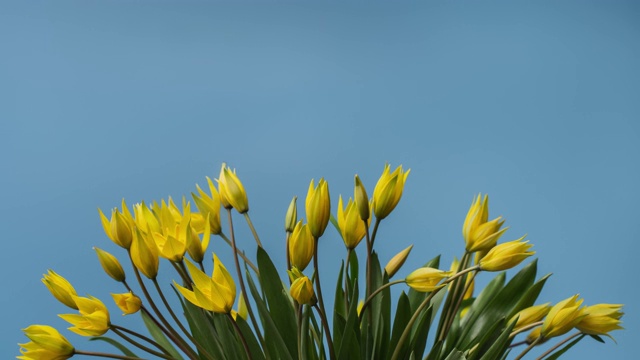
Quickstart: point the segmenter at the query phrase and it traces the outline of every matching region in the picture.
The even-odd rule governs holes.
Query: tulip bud
[[[130,255],[133,262],[137,269],[141,271],[144,275],[150,279],[156,278],[158,271],[159,265],[158,252],[157,247],[154,242],[148,241],[138,230],[134,231],[134,236],[130,251]]]
[[[130,249],[132,238],[132,229],[133,219],[126,206],[124,199],[123,199],[122,203],[123,209],[123,213],[119,212],[117,208],[113,209],[110,220],[105,216],[101,209],[98,208],[104,231],[111,240],[118,245],[126,249]]]
[[[303,225],[301,220],[296,225],[289,239],[289,256],[291,265],[299,269],[303,270],[307,267],[313,256],[315,241],[311,233],[307,224]]]
[[[587,315],[576,325],[577,329],[586,334],[593,335],[608,335],[609,332],[614,330],[623,329],[620,325],[620,318],[625,314],[621,311],[623,304],[598,304],[584,308]]]
[[[346,247],[349,249],[354,249],[366,235],[366,229],[365,222],[360,217],[355,203],[350,198],[345,208],[343,210],[343,202],[341,196],[339,198],[337,213],[337,221],[339,229]]]
[[[528,241],[523,241],[526,235],[519,239],[498,245],[494,247],[479,261],[479,265],[482,270],[489,271],[503,271],[515,267],[525,259],[530,256],[536,253],[533,251],[526,251],[534,245],[528,244]]]
[[[44,325],[32,325],[23,330],[25,334],[32,342],[23,344],[19,344],[22,356],[17,358],[26,359],[56,359],[63,360],[72,357],[75,351],[70,342],[53,327]]]
[[[450,276],[451,272],[441,270],[427,267],[423,267],[414,271],[405,278],[406,284],[418,292],[431,292],[444,286],[445,285],[437,285],[440,281]]]
[[[226,209],[230,209],[229,205],[237,210],[241,214],[246,213],[249,209],[247,196],[244,187],[235,173],[235,169],[232,171],[223,163],[218,183],[222,202]]]
[[[59,275],[52,270],[49,270],[48,273],[43,275],[42,281],[56,299],[65,305],[69,307],[74,309],[78,309],[77,305],[73,299],[77,294],[75,290],[71,284],[63,277]]]
[[[465,240],[467,252],[487,251],[496,245],[497,241],[508,228],[500,229],[505,222],[501,217],[488,221],[489,212],[488,205],[488,197],[486,194],[482,200],[480,193],[472,203],[464,222],[463,229],[463,237]]]
[[[409,255],[414,245],[410,245],[410,246],[406,248],[394,256],[387,264],[384,269],[390,279],[401,267],[402,267]]]
[[[210,230],[212,234],[221,234],[220,212],[221,198],[219,193],[215,188],[211,179],[207,177],[207,180],[211,194],[211,197],[206,193],[197,185],[196,186],[199,196],[192,193],[192,196],[198,209],[204,218],[208,217],[210,225]]]
[[[548,314],[551,307],[548,303],[540,305],[532,306],[524,309],[520,311],[510,318],[510,322],[513,321],[517,318],[517,321],[512,331],[516,332],[522,328],[529,325],[539,321],[545,317]]]
[[[141,299],[135,295],[130,292],[129,293],[117,294],[111,294],[116,304],[122,311],[124,315],[134,314],[134,313],[138,312],[141,307]]]
[[[297,221],[297,206],[296,204],[297,196],[294,196],[289,206],[285,216],[285,231],[290,233],[293,232],[295,226]]]
[[[551,308],[543,323],[541,330],[541,336],[544,338],[548,338],[560,336],[568,332],[581,322],[581,321],[587,314],[584,307],[581,307],[583,300],[578,298],[577,294],[558,303]]]
[[[315,188],[313,179],[310,183],[306,199],[305,206],[308,225],[314,238],[317,239],[321,237],[325,230],[328,224],[330,216],[330,199],[328,185],[326,181],[322,177]]]
[[[96,251],[98,258],[103,269],[110,277],[119,282],[123,282],[125,279],[125,274],[123,269],[117,258],[111,254],[101,249],[94,247],[93,249]]]
[[[364,221],[368,221],[370,217],[370,204],[368,196],[366,190],[357,174],[355,176],[355,187],[354,192],[355,202],[359,213],[360,219]]]
[[[394,209],[398,203],[401,197],[406,179],[410,172],[410,170],[404,172],[401,165],[391,174],[389,164],[386,164],[383,172],[374,189],[373,200],[373,207],[376,218],[379,220],[386,218]]]
[[[110,327],[110,318],[108,310],[104,304],[98,299],[94,297],[83,297],[73,296],[73,299],[77,305],[80,314],[63,314],[58,316],[74,326],[68,329],[81,336],[98,336],[102,335],[108,331]]]
[[[300,304],[305,304],[310,303],[311,305],[315,304],[317,300],[316,300],[312,284],[309,278],[303,274],[298,268],[294,267],[290,270],[288,270],[289,277],[292,283],[290,289],[290,294],[294,300],[295,300]]]

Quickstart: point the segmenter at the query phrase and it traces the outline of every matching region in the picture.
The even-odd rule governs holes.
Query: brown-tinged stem
[[[318,302],[319,308],[316,304],[316,308],[320,314],[327,337],[328,346],[331,360],[335,360],[335,354],[331,337],[330,331],[326,317],[326,312],[325,308],[322,294],[320,277],[319,273],[318,258],[318,239],[314,238],[314,253],[313,260],[314,264],[315,278]]]
[[[448,331],[448,324],[453,322],[451,319],[456,315],[453,311],[456,302],[459,295],[460,287],[464,285],[464,278],[457,281],[451,286],[452,290],[448,294],[446,298],[444,307],[444,311],[441,317],[438,329],[438,341],[443,341]],[[465,252],[458,266],[457,272],[459,273],[467,267],[467,263],[471,253]]]
[[[388,288],[393,285],[401,283],[403,283],[406,281],[403,279],[401,280],[397,280],[384,284],[373,292],[364,302],[362,307],[360,311],[359,318],[361,322],[362,318],[362,315],[365,311],[375,296],[381,292],[385,289]]]
[[[539,337],[531,343],[528,347],[523,350],[523,352],[518,355],[514,360],[519,360],[523,358],[528,352],[540,342],[541,338],[542,337]]]
[[[326,317],[325,313],[319,308],[318,304],[314,304],[313,306],[316,310],[320,316],[322,325],[324,329],[326,339],[329,350],[329,355],[331,360],[335,360],[336,358],[334,349],[333,344],[329,330],[329,326]]]
[[[524,332],[541,325],[543,324],[543,321],[538,321],[525,326],[524,326],[516,331],[513,331],[509,336],[509,338],[513,338],[514,337],[520,333]]]
[[[243,260],[249,267],[251,267],[254,272],[259,276],[259,271],[257,267],[252,263],[250,259],[247,258],[245,254],[238,249],[234,250]],[[224,233],[220,233],[219,235],[227,244],[233,248],[232,242],[231,241]]]
[[[541,360],[552,353],[554,351],[568,342],[574,338],[581,335],[584,336],[586,335],[579,331],[569,336],[548,350],[537,358],[535,359],[537,360]]]
[[[117,333],[116,330],[119,331],[127,333],[131,335],[139,338],[147,342],[155,347],[164,353],[168,355],[171,355],[163,347],[152,339],[149,338],[141,334],[124,327],[119,326],[114,324],[110,324],[110,326],[111,330]]]
[[[451,311],[452,316],[449,317],[449,321],[446,325],[444,334],[447,334],[452,325],[458,311],[461,305],[465,295],[469,288],[471,286],[477,272],[473,272],[470,276],[472,277],[468,282],[466,276],[461,279],[460,282],[461,283],[460,287],[464,286],[462,293],[460,293],[458,297],[454,297],[455,305],[453,308],[453,311]]]
[[[150,354],[161,358],[164,359],[172,360],[173,358],[169,355],[158,352],[144,345],[143,345],[126,335],[121,331],[116,328],[112,325],[111,330],[116,334],[126,341],[140,349]]]
[[[142,360],[142,358],[136,357],[118,355],[114,354],[95,352],[84,351],[78,350],[74,350],[74,354],[77,355],[81,355],[99,357],[116,359],[127,360]]]
[[[252,356],[245,338],[236,322],[233,318],[230,313],[227,313],[226,315],[233,325],[234,328],[240,339],[246,353],[248,360],[252,360]]]
[[[153,279],[153,282],[158,293],[164,305],[172,318],[182,331],[189,339],[190,340],[195,343],[195,341],[193,338],[175,314],[174,312],[168,303],[156,279]]]
[[[262,244],[261,243],[258,235],[253,224],[249,215],[248,212],[245,212],[244,215],[245,218],[251,231],[258,246],[262,248]]]

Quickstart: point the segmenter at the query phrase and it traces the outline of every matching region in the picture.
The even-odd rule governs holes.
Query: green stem
[[[240,339],[247,356],[248,360],[252,360],[252,356],[245,338],[236,322],[233,318],[230,313],[227,313],[226,315],[233,325],[234,328]]]
[[[161,358],[164,359],[172,360],[172,356],[158,352],[148,347],[143,345],[126,335],[122,332],[112,325],[111,330],[116,334],[126,341],[144,351],[150,354]]]
[[[329,328],[325,313],[319,308],[318,304],[313,305],[313,306],[319,314],[326,338],[328,347],[329,349],[329,355],[331,360],[335,360],[336,358],[334,349],[333,344],[329,330]]]
[[[581,335],[584,337],[586,335],[579,331],[569,336],[548,350],[537,358],[536,360],[541,360],[552,353],[554,351],[568,342],[574,338]]]
[[[445,303],[439,324],[437,337],[438,341],[443,341],[449,329],[448,324],[452,323],[455,314],[453,311],[458,298],[461,285],[460,285],[464,279],[460,279],[462,280],[457,281],[451,286],[452,288],[449,292],[446,298]],[[465,269],[469,260],[470,254],[471,253],[465,252],[459,264],[457,271],[459,273]]]
[[[156,279],[153,279],[153,282],[158,293],[164,305],[172,318],[182,331],[189,339],[190,340],[195,343],[194,339],[193,338],[188,331],[177,317],[172,309],[168,303]]]
[[[115,359],[128,360],[142,360],[142,358],[137,357],[125,356],[113,354],[105,353],[93,352],[77,350],[74,350],[74,355],[82,355],[98,357],[111,358]]]
[[[258,235],[252,222],[248,213],[249,212],[245,212],[244,215],[245,218],[250,228],[256,242],[258,246],[262,248],[262,244],[261,243]]]
[[[314,255],[313,259],[314,265],[315,277],[316,289],[319,308],[316,304],[316,308],[320,314],[322,321],[323,326],[326,334],[330,357],[331,360],[335,360],[335,354],[331,337],[330,331],[326,317],[326,311],[324,305],[321,287],[321,283],[320,279],[318,261],[318,239],[314,238]]]
[[[249,316],[256,333],[264,349],[265,344],[252,309],[245,286],[244,281],[242,274],[238,257],[240,253],[237,248],[236,245],[231,209],[227,209],[228,216],[229,228],[230,233],[232,250],[234,254],[234,260],[242,295],[246,304]]]
[[[248,259],[244,253],[237,249],[235,251],[237,255],[239,255],[248,266],[251,267],[254,272],[259,276],[259,271],[257,267],[252,263],[250,259]],[[220,233],[219,235],[227,244],[233,248],[232,242],[231,241],[224,233]]]
[[[520,333],[524,332],[541,325],[543,324],[543,321],[538,321],[525,326],[524,326],[516,331],[513,331],[509,336],[509,338],[513,338],[514,337]]]
[[[124,332],[137,337],[147,342],[157,348],[164,353],[168,355],[170,355],[166,349],[165,349],[159,344],[152,339],[149,338],[141,334],[129,329],[113,324],[110,325],[110,326],[112,330],[116,330]]]
[[[365,311],[375,296],[385,289],[388,288],[393,285],[405,282],[405,278],[401,280],[397,280],[384,284],[373,292],[364,302],[359,314],[360,321],[362,320],[362,316]]]
[[[302,340],[302,313],[303,305],[299,305],[297,309],[297,341],[298,359],[301,360],[303,359]]]
[[[366,283],[365,294],[368,299],[371,294],[372,283],[371,276],[371,263],[372,247],[372,243],[367,222],[367,221],[363,220],[365,224],[365,239],[367,247],[366,260]],[[369,312],[368,317],[368,321],[370,325],[372,321],[372,316]],[[376,218],[376,226],[379,224]],[[361,309],[361,315],[363,312]]]
[[[528,352],[540,342],[541,338],[542,337],[539,337],[531,343],[528,347],[523,350],[523,352],[518,355],[514,360],[519,360],[523,358]]]
[[[344,295],[345,309],[345,313],[348,312],[349,308],[349,300],[350,296],[349,291],[349,267],[350,257],[352,253],[352,249],[351,248],[347,248],[346,262],[345,265],[344,287]]]
[[[467,284],[467,278],[466,276],[459,281],[461,288],[464,284],[464,290],[457,297],[453,297],[456,302],[452,312],[453,316],[450,316],[449,321],[445,329],[445,336],[451,327],[461,305],[464,299],[464,296],[468,290],[472,283],[473,279],[478,272],[471,273],[471,280],[469,280]]]

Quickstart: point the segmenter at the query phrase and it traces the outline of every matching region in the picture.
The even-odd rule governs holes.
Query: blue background
[[[639,237],[640,131],[640,6],[633,1],[437,2],[355,3],[222,3],[162,1],[0,1],[0,151],[3,169],[0,183],[4,286],[0,300],[2,315],[0,354],[18,355],[17,343],[26,341],[19,330],[35,322],[67,327],[55,314],[70,312],[49,295],[39,278],[49,267],[68,278],[80,293],[98,296],[113,309],[113,322],[135,326],[140,319],[122,318],[107,293],[125,291],[103,274],[92,249],[93,245],[123,256],[102,232],[97,210],[118,206],[123,196],[130,203],[187,195],[208,176],[216,178],[223,160],[236,169],[249,194],[252,218],[274,260],[284,268],[283,217],[291,197],[298,194],[301,212],[309,181],[324,176],[329,182],[335,214],[338,195],[352,196],[353,175],[359,173],[371,195],[385,162],[411,169],[401,204],[382,225],[376,245],[383,263],[410,243],[415,246],[401,277],[439,253],[446,264],[463,252],[461,225],[475,193],[490,193],[492,217],[503,215],[510,229],[502,239],[511,240],[527,233],[539,258],[539,275],[553,272],[538,302],[556,302],[579,292],[587,303],[625,303],[624,331],[614,332],[618,345],[585,339],[567,359],[632,359],[640,326],[636,261]],[[320,243],[321,270],[329,294],[344,247],[332,228]],[[77,347],[85,350],[106,348],[64,331]],[[232,269],[229,249],[218,240],[211,246]],[[239,220],[240,244],[252,250],[253,241]],[[483,273],[480,284],[491,278]]]

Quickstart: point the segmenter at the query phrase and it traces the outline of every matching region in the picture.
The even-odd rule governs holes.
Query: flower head
[[[124,315],[134,314],[134,313],[138,312],[141,307],[142,303],[140,298],[130,292],[126,293],[118,294],[111,294],[116,304],[122,311]]]
[[[236,295],[236,288],[232,277],[214,252],[213,256],[214,260],[214,267],[212,276],[210,277],[199,269],[188,260],[186,262],[190,274],[193,281],[193,291],[185,288],[174,282],[174,284],[183,296],[189,301],[195,305],[204,309],[218,313],[230,313],[234,303]]]
[[[123,198],[122,203],[122,213],[115,207],[112,211],[110,220],[109,220],[99,208],[99,212],[104,230],[108,237],[116,244],[126,249],[129,249],[132,239],[132,231],[133,219]]]
[[[156,278],[158,272],[159,266],[158,250],[156,244],[152,240],[148,240],[149,236],[144,236],[140,231],[136,230],[134,233],[134,238],[131,245],[130,254],[132,260],[137,269],[141,271],[144,275],[150,279]]]
[[[624,314],[621,310],[623,306],[622,304],[598,304],[584,308],[587,315],[576,325],[577,329],[586,334],[593,335],[608,335],[609,332],[614,330],[623,329],[620,325],[620,319]]]
[[[341,195],[339,198],[337,213],[337,221],[344,243],[348,249],[354,249],[364,237],[366,233],[365,223],[361,218],[356,203],[349,199],[345,207],[343,209],[343,203]]]
[[[245,213],[249,210],[248,201],[245,189],[236,174],[235,169],[230,170],[227,165],[223,163],[218,181],[219,188],[222,204],[227,208],[233,207],[240,213]]]
[[[74,296],[73,298],[78,307],[80,314],[67,314],[59,315],[60,317],[74,326],[68,329],[75,333],[84,336],[98,336],[102,335],[108,331],[110,327],[110,320],[109,313],[105,305],[98,299],[94,297],[82,297]]]
[[[387,217],[396,206],[401,198],[405,182],[411,170],[403,171],[402,166],[398,166],[393,173],[390,173],[390,165],[386,164],[382,174],[377,183],[374,189],[373,200],[373,205],[374,213],[377,219],[381,220]]]
[[[551,307],[548,302],[545,304],[532,306],[524,309],[520,311],[513,316],[510,321],[514,321],[517,317],[517,321],[512,331],[516,332],[520,329],[526,326],[534,323],[539,321],[543,318],[549,313]]]
[[[285,231],[290,233],[291,231],[292,233],[297,222],[297,203],[296,205],[297,196],[294,196],[294,197],[290,203],[285,216]]]
[[[354,182],[355,182],[354,189],[354,200],[360,216],[361,220],[368,221],[370,218],[371,205],[365,188],[362,183],[358,175],[355,175]]]
[[[307,267],[313,256],[315,241],[307,224],[303,225],[301,220],[298,222],[294,228],[292,233],[289,238],[289,256],[291,265],[303,270]]]
[[[587,314],[584,307],[581,307],[583,300],[578,298],[577,294],[558,303],[551,308],[545,319],[540,333],[543,338],[549,338],[559,336],[565,334],[581,322],[581,321]]]
[[[464,222],[463,229],[463,237],[465,240],[467,252],[472,252],[491,249],[497,242],[500,237],[508,228],[500,229],[505,221],[500,217],[489,221],[488,197],[486,194],[483,199],[479,193],[472,203]]]
[[[410,246],[406,248],[394,256],[387,264],[384,269],[390,279],[400,269],[405,262],[409,255],[414,245],[410,245]]]
[[[77,310],[78,308],[73,299],[77,294],[75,290],[71,284],[63,277],[59,275],[52,270],[48,270],[48,273],[43,275],[42,281],[56,299],[65,305],[69,307]]]
[[[314,184],[314,180],[311,180],[306,198],[305,207],[308,225],[312,235],[317,239],[321,237],[325,230],[328,224],[330,216],[330,200],[328,184],[322,177],[318,183],[317,188]]]
[[[509,242],[497,245],[490,250],[485,257],[484,257],[479,261],[479,265],[482,270],[489,271],[503,271],[515,267],[525,259],[536,253],[533,251],[527,251],[534,245],[528,244],[528,241],[523,241],[526,236],[524,236],[519,239]]]
[[[120,263],[116,257],[109,253],[101,249],[94,247],[94,249],[96,252],[100,263],[105,273],[115,280],[119,282],[124,281],[126,277],[123,269]]]
[[[196,186],[199,195],[192,194],[192,196],[198,209],[204,218],[208,217],[208,221],[210,226],[210,232],[213,234],[221,234],[220,211],[221,201],[220,196],[211,179],[207,176],[207,182],[211,196],[205,192],[197,185]]]
[[[306,276],[300,272],[300,270],[295,267],[288,271],[290,280],[292,281],[290,288],[290,294],[292,298],[296,300],[300,304],[316,303],[315,296],[313,286],[311,280]]]
[[[44,325],[32,325],[23,330],[25,334],[31,341],[24,344],[19,344],[21,347],[20,351],[22,355],[17,357],[18,359],[29,360],[62,360],[67,359],[73,356],[75,350],[68,340],[53,327]]]
[[[431,292],[444,286],[445,285],[437,285],[440,281],[450,276],[452,272],[450,272],[428,267],[423,267],[414,271],[405,278],[406,284],[418,292]]]

